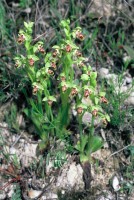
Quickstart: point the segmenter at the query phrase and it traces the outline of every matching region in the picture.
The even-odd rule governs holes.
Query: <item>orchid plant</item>
[[[24,30],[20,30],[17,41],[19,45],[24,45],[23,55],[20,53],[15,59],[16,64],[14,65],[18,68],[21,67],[24,72],[24,74],[31,83],[32,93],[31,99],[28,96],[26,90],[24,90],[28,102],[29,108],[25,109],[25,113],[31,120],[35,126],[38,134],[42,140],[41,145],[48,147],[50,144],[50,137],[55,137],[61,140],[71,133],[67,130],[71,122],[74,111],[78,114],[75,115],[76,119],[77,117],[79,138],[78,139],[77,144],[74,145],[74,149],[78,151],[80,155],[80,161],[84,162],[91,159],[91,153],[101,148],[103,144],[102,139],[98,136],[94,136],[94,121],[97,116],[105,125],[110,120],[108,114],[104,113],[101,105],[104,103],[108,103],[104,91],[98,91],[97,86],[97,72],[92,70],[91,66],[85,64],[86,58],[83,56],[77,41],[83,41],[85,37],[82,32],[81,26],[71,30],[69,20],[62,20],[60,24],[62,39],[59,43],[53,46],[51,52],[46,52],[44,48],[44,40],[35,42],[32,37],[32,32],[34,24],[32,21],[28,23],[24,22]],[[92,119],[89,125],[89,134],[85,134],[82,128],[82,118],[85,112],[88,112],[92,114]]]

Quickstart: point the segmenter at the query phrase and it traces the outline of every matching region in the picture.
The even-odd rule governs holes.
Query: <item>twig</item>
[[[119,153],[130,146],[132,144],[130,144],[117,151],[111,154],[111,155],[106,158],[106,160],[107,160],[114,155]]]
[[[17,137],[15,141],[11,146],[10,148],[14,147],[16,144],[20,139],[23,134],[24,130],[22,133],[21,131],[21,134]]]

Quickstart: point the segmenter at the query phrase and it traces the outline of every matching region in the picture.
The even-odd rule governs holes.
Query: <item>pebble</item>
[[[4,194],[0,194],[0,200],[5,200],[6,198],[6,194],[2,193]]]
[[[108,74],[104,77],[107,79],[109,84],[111,83],[116,84],[118,84],[118,75],[114,74]]]
[[[32,199],[38,197],[41,193],[43,191],[34,190],[32,189],[28,191],[28,197],[30,197]]]
[[[105,78],[105,76],[109,74],[109,69],[105,68],[101,68],[98,73],[98,75],[99,75],[101,79]]]
[[[134,93],[133,91],[127,99],[126,99],[124,103],[126,104],[124,105],[134,105]]]
[[[57,180],[57,184],[56,184],[58,188],[66,189],[68,188],[75,189],[77,190],[82,189],[84,188],[83,175],[83,170],[81,166],[82,165],[76,165],[76,163],[74,162],[70,164],[69,169],[66,167],[63,169],[61,174],[58,178]]]
[[[114,176],[112,182],[112,186],[115,192],[119,191],[120,187],[118,178],[116,177],[118,176]]]
[[[126,84],[128,84],[132,83],[132,78],[130,77],[126,77]]]

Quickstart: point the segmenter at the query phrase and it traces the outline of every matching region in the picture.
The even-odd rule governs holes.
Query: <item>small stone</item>
[[[101,68],[98,73],[98,75],[99,75],[101,79],[105,78],[106,74],[107,76],[109,72],[109,69],[105,68]]]
[[[68,170],[67,175],[68,185],[73,188],[74,187],[78,187],[77,190],[79,187],[83,187],[83,171],[80,165],[75,165],[77,164],[73,163],[70,165],[69,172]]]
[[[126,77],[126,84],[128,84],[132,83],[132,78],[130,77]]]
[[[31,8],[27,8],[24,10],[23,11],[28,14],[31,13]]]
[[[49,193],[51,194],[47,194],[46,196],[42,196],[42,200],[49,200],[47,199],[56,200],[57,199],[58,200],[58,195],[53,193]]]
[[[6,194],[4,193],[2,194],[0,194],[0,200],[5,200],[6,198]]]
[[[133,91],[127,99],[126,98],[125,105],[134,105],[134,93]]]
[[[32,200],[33,199],[37,197],[41,194],[42,191],[39,191],[31,189],[31,190],[28,191],[28,198],[29,196]]]
[[[117,177],[118,176],[114,176],[112,181],[112,185],[115,192],[119,191],[120,187],[119,185],[119,181]]]
[[[13,154],[11,155],[16,154],[16,149],[13,147],[11,147],[10,150],[10,154]]]
[[[92,114],[88,112],[85,112],[82,118],[82,121],[84,124],[91,123],[92,119]],[[102,121],[101,123],[98,117],[96,117],[96,119],[94,121],[94,125],[97,126],[102,123]]]
[[[117,84],[118,82],[118,75],[114,74],[108,74],[104,77],[108,80],[109,85],[110,83]]]
[[[83,175],[83,170],[81,166],[82,165],[76,165],[76,164],[74,161],[71,165],[70,163],[69,170],[68,168],[65,164],[65,166],[60,176],[58,176],[57,182],[56,186],[57,184],[58,189],[75,189],[77,190],[82,189],[84,188]]]

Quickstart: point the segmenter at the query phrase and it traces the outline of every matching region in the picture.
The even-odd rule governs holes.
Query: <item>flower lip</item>
[[[34,61],[33,58],[30,58],[29,61],[29,65],[32,66],[34,65]]]
[[[101,96],[100,99],[101,102],[108,104],[108,100],[103,96]]]
[[[67,86],[65,85],[63,85],[62,88],[62,92],[65,92],[67,90]]]
[[[56,49],[54,52],[53,50],[52,56],[55,57],[58,55],[58,51]]]
[[[84,92],[84,97],[87,98],[91,93],[92,92],[87,89],[85,89]]]
[[[98,111],[99,110],[95,109],[92,111],[92,115],[96,117],[98,115]]]
[[[77,109],[77,113],[80,114],[82,114],[83,110],[83,108],[82,107],[78,107]]]
[[[76,34],[76,38],[77,38],[82,41],[83,39],[84,41],[84,35],[79,31],[77,31]]]
[[[55,73],[53,71],[49,69],[48,72],[48,74],[53,75]]]
[[[25,37],[24,34],[20,34],[17,40],[18,43],[21,44],[25,41]]]
[[[55,71],[57,67],[56,68],[56,64],[57,63],[53,62],[52,61],[51,66]]]
[[[33,94],[36,94],[38,90],[38,88],[39,87],[35,86],[33,88]]]
[[[66,52],[71,52],[72,48],[68,43],[65,48],[66,50]]]
[[[40,51],[43,55],[45,52],[45,51],[42,45],[39,45],[38,47],[39,53]]]
[[[72,88],[71,93],[72,96],[76,95],[77,93],[78,95],[78,91],[77,88]]]

